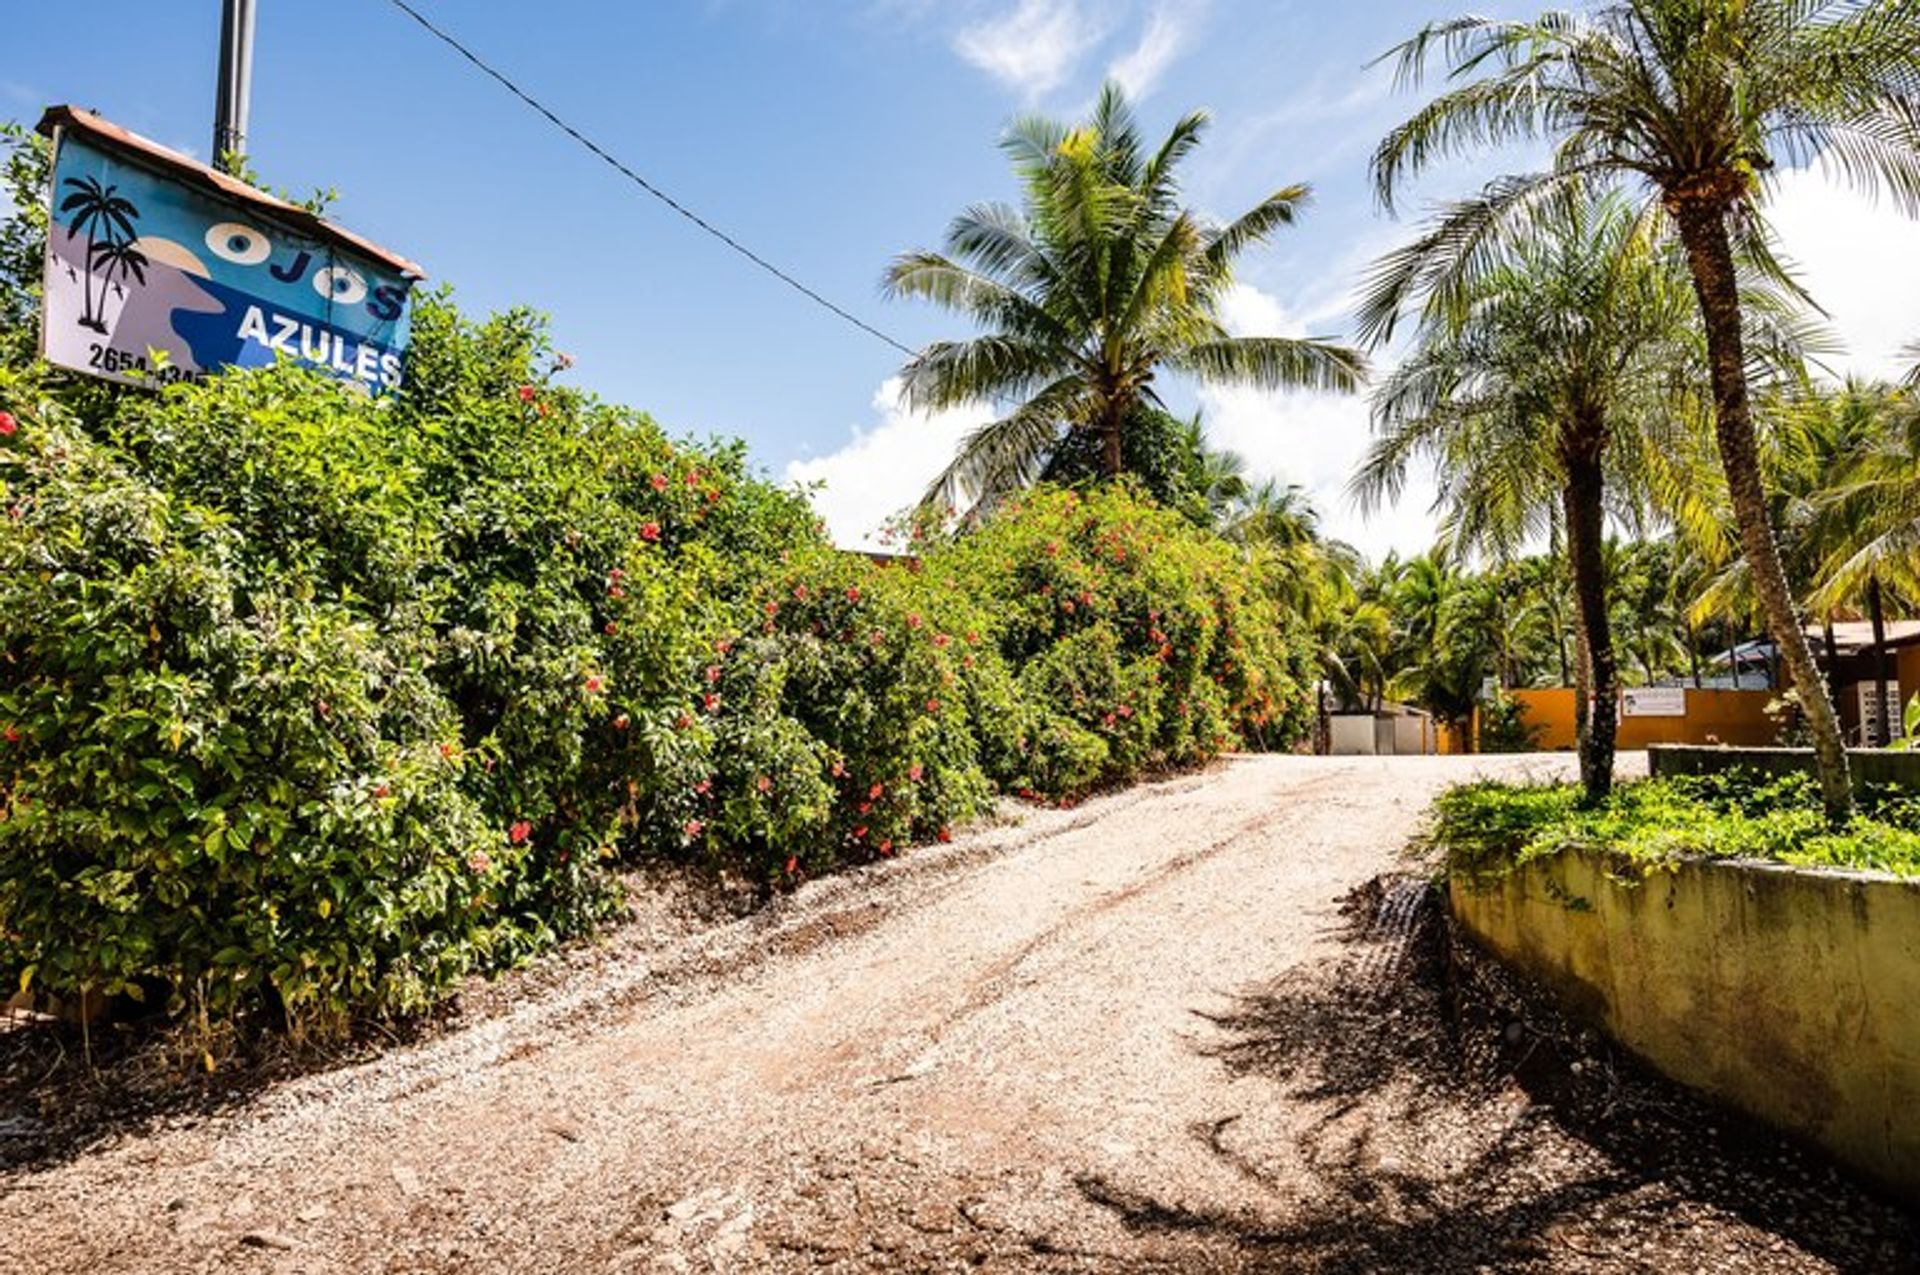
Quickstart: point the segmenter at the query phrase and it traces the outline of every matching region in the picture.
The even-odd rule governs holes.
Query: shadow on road
[[[1242,991],[1201,1046],[1234,1076],[1272,1082],[1273,1111],[1230,1112],[1192,1133],[1225,1168],[1256,1185],[1263,1207],[1210,1210],[1103,1178],[1082,1178],[1079,1190],[1135,1231],[1180,1236],[1237,1254],[1244,1264],[1335,1271],[1830,1269],[1862,1272],[1920,1269],[1920,1236],[1912,1217],[1844,1175],[1828,1161],[1662,1080],[1559,1014],[1543,995],[1463,943],[1456,946],[1434,894],[1424,883],[1389,879],[1372,883],[1344,901],[1340,958]]]

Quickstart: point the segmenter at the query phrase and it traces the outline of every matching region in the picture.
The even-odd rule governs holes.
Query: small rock
[[[286,1251],[290,1251],[298,1247],[297,1241],[275,1232],[260,1230],[247,1232],[240,1237],[240,1244],[248,1247]]]
[[[325,1205],[314,1204],[303,1207],[296,1212],[296,1219],[304,1223],[312,1223],[325,1218],[330,1211]]]
[[[405,1164],[394,1164],[391,1170],[392,1177],[403,1195],[410,1196],[417,1195],[422,1187],[417,1173]]]

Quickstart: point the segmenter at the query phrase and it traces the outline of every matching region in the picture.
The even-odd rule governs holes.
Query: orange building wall
[[[1652,743],[1767,745],[1776,743],[1776,726],[1763,710],[1773,696],[1770,691],[1700,690],[1686,688],[1687,717],[1621,717],[1616,747],[1624,750],[1641,749]],[[1538,748],[1555,751],[1570,751],[1576,747],[1575,692],[1572,688],[1519,689],[1508,693],[1521,705],[1527,722],[1544,728],[1536,737]],[[1920,674],[1920,658],[1914,669]]]

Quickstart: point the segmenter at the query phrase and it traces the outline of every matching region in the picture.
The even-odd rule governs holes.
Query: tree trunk
[[[1574,715],[1577,750],[1584,751],[1589,725],[1588,705],[1591,689],[1591,668],[1588,656],[1588,642],[1583,613],[1576,601],[1571,617],[1574,643],[1573,659]],[[1563,515],[1571,508],[1572,498],[1571,489],[1562,489]]]
[[[1598,804],[1611,793],[1618,724],[1618,671],[1607,606],[1607,586],[1603,551],[1604,531],[1603,478],[1594,427],[1589,426],[1583,431],[1590,436],[1568,448],[1566,502],[1568,517],[1568,544],[1576,603],[1585,637],[1593,702],[1578,750],[1585,803]]]
[[[1715,408],[1715,434],[1744,554],[1773,641],[1792,677],[1813,738],[1823,798],[1829,821],[1839,822],[1852,814],[1853,802],[1845,745],[1832,704],[1816,667],[1781,566],[1762,481],[1745,372],[1741,306],[1726,217],[1730,204],[1715,194],[1668,199],[1687,253],[1706,332]]]
[[[1893,725],[1891,714],[1894,710],[1890,703],[1888,692],[1889,674],[1885,633],[1882,594],[1877,577],[1870,577],[1867,595],[1874,647],[1874,674],[1876,681],[1876,694],[1879,710],[1879,721],[1873,736],[1873,746],[1884,748],[1891,745]]]
[[[1702,689],[1702,671],[1697,636],[1692,625],[1689,623],[1684,626],[1684,639],[1686,643],[1693,686],[1696,690]]]
[[[1103,476],[1110,480],[1120,476],[1124,468],[1123,443],[1123,416],[1118,412],[1110,413],[1102,428],[1102,448],[1101,467]]]

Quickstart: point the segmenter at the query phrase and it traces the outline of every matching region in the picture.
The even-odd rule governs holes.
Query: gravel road
[[[185,1118],[0,1180],[0,1270],[39,1272],[844,1269],[1378,1269],[1392,1253],[1426,1253],[1422,1269],[1475,1269],[1482,1222],[1506,1228],[1491,1269],[1837,1269],[1859,1251],[1909,1261],[1906,1225],[1880,1205],[1841,1202],[1864,1220],[1857,1250],[1742,1211],[1710,1178],[1650,1181],[1605,1149],[1543,1123],[1519,1087],[1476,1090],[1469,1101],[1410,1104],[1422,1082],[1388,1068],[1371,1091],[1342,1087],[1288,1049],[1263,1013],[1360,1041],[1323,1014],[1391,977],[1404,940],[1357,948],[1343,898],[1394,870],[1431,794],[1474,773],[1566,773],[1565,759],[1324,759],[1267,756],[1116,794],[1071,811],[1036,811],[905,859],[808,886],[786,901],[641,960],[597,964],[492,1018],[361,1065],[288,1081],[214,1117]],[[1664,1262],[1608,1238],[1609,1219],[1640,1211],[1674,1229]],[[1391,1054],[1399,1002],[1373,1013]],[[1309,985],[1326,993],[1310,1006],[1273,990]]]

